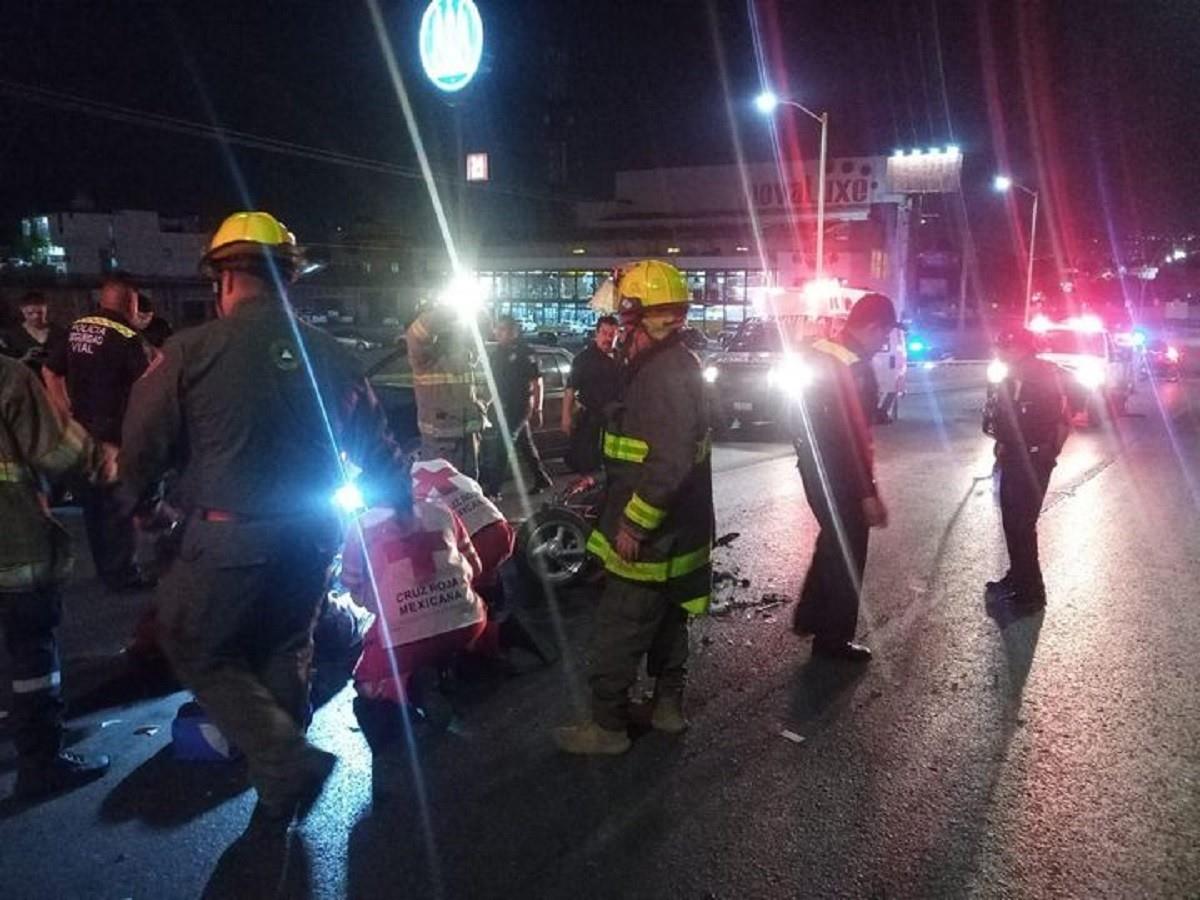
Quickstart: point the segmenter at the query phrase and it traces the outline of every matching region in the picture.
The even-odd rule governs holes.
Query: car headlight
[[[1086,388],[1094,390],[1103,386],[1106,380],[1105,366],[1098,360],[1082,360],[1074,372],[1077,381]]]
[[[767,377],[768,385],[772,388],[794,394],[800,393],[814,381],[813,369],[800,358],[791,357],[785,359],[774,365],[768,370]]]
[[[703,368],[702,374],[703,380],[707,383],[711,384],[716,382],[720,373],[718,368],[714,365],[709,365]]]
[[[986,373],[987,381],[991,384],[998,384],[1008,377],[1009,371],[1008,365],[999,359],[993,359],[988,365]]]

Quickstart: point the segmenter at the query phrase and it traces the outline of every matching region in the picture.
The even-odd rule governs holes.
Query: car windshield
[[[1057,354],[1078,354],[1098,356],[1104,357],[1105,353],[1104,335],[1100,332],[1083,332],[1071,330],[1052,330],[1044,333],[1041,337],[1040,342],[1041,352]]]
[[[781,342],[779,330],[774,322],[762,321],[747,321],[738,332],[729,345],[729,350],[744,352],[781,352]]]

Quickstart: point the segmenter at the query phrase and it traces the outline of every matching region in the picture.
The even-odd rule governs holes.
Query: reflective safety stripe
[[[852,365],[860,361],[860,358],[854,353],[842,345],[828,340],[818,340],[812,344],[813,349],[835,358],[846,365]]]
[[[606,457],[620,461],[638,463],[644,462],[649,452],[649,446],[646,442],[639,439],[610,433],[605,431],[603,442],[603,452]]]
[[[461,384],[473,384],[475,380],[472,373],[463,374],[441,373],[430,373],[426,374],[413,374],[412,383],[419,386],[432,385]]]
[[[83,456],[85,448],[89,442],[87,434],[82,425],[70,418],[65,424],[60,442],[48,452],[39,457],[35,462],[39,469],[55,474],[64,472],[75,467]]]
[[[707,565],[711,557],[711,547],[706,545],[694,551],[674,557],[666,561],[652,562],[623,560],[616,552],[602,532],[597,529],[592,531],[587,544],[587,550],[599,558],[608,572],[634,581],[660,583],[689,574]]]
[[[646,502],[635,492],[624,509],[624,515],[631,521],[643,528],[651,530],[658,528],[666,517],[666,510],[658,508]]]
[[[24,694],[50,690],[61,685],[61,673],[56,670],[44,676],[27,679],[14,679],[12,683],[12,691],[16,694]]]
[[[681,605],[690,615],[697,616],[707,614],[711,599],[710,594],[684,601]]]
[[[136,336],[136,332],[132,328],[102,316],[89,316],[77,320],[77,323],[89,324],[101,326],[113,329],[126,338],[132,338]]]
[[[31,479],[27,467],[19,463],[9,462],[0,462],[0,482],[20,483]]]

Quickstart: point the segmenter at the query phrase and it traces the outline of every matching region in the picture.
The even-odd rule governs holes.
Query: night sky
[[[544,117],[569,125],[569,196],[604,196],[617,168],[730,161],[735,157],[727,100],[747,158],[769,158],[768,129],[749,103],[760,82],[750,18],[753,9],[770,78],[780,91],[830,113],[832,154],[889,153],[893,148],[957,142],[967,155],[965,191],[973,228],[985,237],[1004,224],[1004,204],[985,190],[999,159],[1024,181],[1042,186],[1057,239],[1067,245],[1110,230],[1195,227],[1200,195],[1200,3],[1190,0],[836,0],[758,0],[753,4],[698,0],[478,0],[487,31],[486,69],[462,97],[463,145],[490,150],[496,188],[545,196]],[[0,23],[0,79],[121,107],[412,167],[416,159],[365,6],[357,2],[4,3]],[[401,224],[418,238],[430,227],[424,189],[414,180],[240,147],[225,153],[217,142],[16,99],[11,86],[0,93],[0,213],[6,224],[35,209],[58,209],[85,198],[100,208],[142,208],[199,213],[208,222],[243,204],[238,172],[251,204],[274,210],[304,236],[364,217]],[[453,169],[455,114],[418,71],[415,36],[423,1],[380,0],[435,168]],[[781,122],[784,144],[815,155],[817,127],[802,119]],[[505,203],[520,211],[526,199],[495,193]]]

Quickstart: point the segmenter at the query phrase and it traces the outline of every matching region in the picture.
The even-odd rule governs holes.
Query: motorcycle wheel
[[[560,508],[546,508],[536,512],[523,524],[518,534],[518,558],[526,571],[546,584],[558,588],[565,588],[575,584],[583,577],[588,565],[586,546],[591,527],[584,518],[568,510]]]

